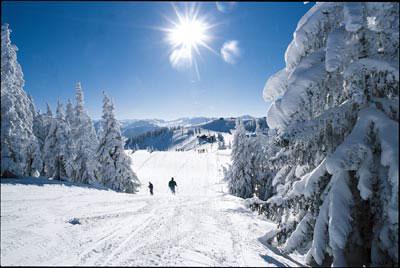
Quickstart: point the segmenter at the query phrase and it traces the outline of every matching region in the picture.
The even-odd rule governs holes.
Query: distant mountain
[[[142,124],[143,122],[147,122],[155,125],[160,126],[166,123],[167,121],[160,119],[122,119],[124,120],[120,120],[121,126],[122,127],[126,127],[132,125],[130,126],[135,126],[135,124]]]
[[[239,117],[240,119],[245,121],[248,120],[253,120],[257,118],[255,117],[253,117],[249,115],[244,115]]]
[[[127,137],[134,137],[145,133],[151,131],[165,127],[176,127],[180,126],[185,127],[189,127],[197,125],[201,125],[208,122],[214,120],[214,118],[200,117],[194,117],[192,118],[181,118],[173,120],[168,121],[160,119],[130,119],[120,120],[122,134]],[[94,125],[97,132],[100,127],[101,120],[95,120]]]
[[[138,120],[134,122],[126,122],[124,125],[121,121],[121,124],[122,134],[127,137],[133,137],[159,128],[161,127],[155,123],[157,122],[152,121],[142,120]]]
[[[175,120],[167,121],[160,122],[158,125],[162,127],[174,127],[179,126],[188,127],[196,125],[200,125],[206,123],[215,119],[216,118],[198,117],[195,117],[191,118],[180,118]]]
[[[128,138],[126,148],[136,148],[143,149],[150,148],[154,150],[190,150],[197,148],[201,145],[198,137],[203,135],[212,136],[222,135],[226,141],[232,140],[232,133],[236,126],[236,118],[232,117],[226,118],[213,118],[198,117],[194,118],[182,118],[175,120],[169,121],[150,119],[152,120],[125,120],[121,122],[123,135]],[[245,115],[240,117],[244,123],[245,129],[249,132],[254,132],[256,128],[256,121],[258,121],[262,129],[267,129],[266,118],[257,118]]]
[[[230,135],[235,128],[236,124],[236,117],[217,118],[197,117],[189,118],[187,117],[169,121],[160,119],[132,119],[120,120],[122,134],[129,139],[131,144],[137,145],[141,148],[151,147],[157,150],[167,150],[173,148],[193,148],[197,134],[193,134],[193,132],[197,133],[216,134],[220,133],[224,135]],[[247,115],[238,117],[244,122],[246,130],[250,132],[255,131],[256,124],[255,123],[257,119],[263,129],[267,128],[265,117],[263,118],[257,118]],[[96,131],[98,131],[101,120],[94,121]]]
[[[205,145],[210,144],[214,144],[219,147],[217,138],[218,136],[223,137],[226,147],[230,144],[233,136],[229,133],[217,132],[196,127],[162,127],[162,128],[139,135],[135,137],[128,138],[125,149],[147,149],[159,151],[176,150],[182,150],[186,151],[201,148]]]
[[[235,126],[235,119],[226,118],[228,119],[223,118],[219,118],[219,119],[214,120],[202,125],[201,128],[208,130],[216,131],[219,132],[230,133],[233,128],[234,130]]]

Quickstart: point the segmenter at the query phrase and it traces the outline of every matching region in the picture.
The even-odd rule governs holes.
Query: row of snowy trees
[[[2,26],[1,61],[1,177],[43,176],[94,185],[103,185],[115,190],[132,193],[136,191],[139,185],[138,179],[130,166],[130,158],[124,153],[124,138],[121,134],[120,126],[114,115],[114,106],[108,97],[104,93],[102,129],[97,137],[92,121],[84,108],[83,90],[79,82],[76,86],[76,106],[68,101],[65,111],[62,104],[58,101],[55,117],[47,104],[47,113],[41,113],[36,110],[32,98],[23,90],[24,84],[23,74],[16,55],[17,49],[15,45],[11,44],[10,31],[6,23]]]
[[[166,150],[168,145],[167,143],[154,143],[153,139],[157,139],[162,140],[162,137],[167,137],[165,138],[172,137],[174,132],[175,131],[181,128],[179,127],[161,127],[154,130],[148,131],[142,134],[132,137],[128,138],[125,146],[127,150],[128,149],[137,150],[142,149],[146,149],[148,148],[154,150],[154,149],[161,150]]]
[[[398,265],[398,133],[399,109],[399,3],[369,3],[316,3],[299,21],[293,39],[285,53],[286,67],[268,80],[264,89],[264,98],[273,103],[268,111],[267,121],[270,129],[263,146],[258,145],[251,148],[252,139],[246,136],[240,126],[236,130],[232,153],[233,166],[226,174],[232,193],[242,197],[251,197],[255,192],[256,174],[263,169],[267,196],[258,195],[264,201],[264,213],[278,224],[279,229],[270,242],[288,253],[295,251],[306,256],[306,261],[310,264],[341,266],[350,265]],[[253,166],[255,155],[263,155],[261,166]]]

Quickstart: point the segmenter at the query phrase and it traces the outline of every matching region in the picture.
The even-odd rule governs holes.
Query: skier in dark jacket
[[[175,187],[177,187],[177,183],[175,182],[173,177],[172,177],[168,184],[169,187],[172,193],[175,194]]]
[[[150,181],[149,183],[149,184],[148,188],[150,189],[150,194],[153,195],[153,185]]]

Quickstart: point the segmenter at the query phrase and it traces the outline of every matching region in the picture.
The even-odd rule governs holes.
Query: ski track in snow
[[[133,168],[143,184],[138,194],[125,194],[72,184],[51,182],[43,179],[27,178],[23,184],[20,180],[3,180],[1,186],[1,265],[70,265],[177,266],[295,266],[298,264],[270,250],[257,239],[277,226],[245,208],[242,199],[227,194],[226,186],[222,179],[222,165],[229,162],[229,151],[216,151],[200,154],[194,151],[182,152],[153,152],[139,151],[132,154]],[[169,191],[167,184],[172,175],[178,184],[177,195],[173,196]],[[147,185],[149,178],[154,185],[154,197],[148,194]],[[74,225],[68,222],[74,218],[79,222]]]

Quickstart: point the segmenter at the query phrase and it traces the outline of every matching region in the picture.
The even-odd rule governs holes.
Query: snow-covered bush
[[[288,253],[296,250],[300,253],[307,253],[307,261],[311,264],[354,265],[398,265],[398,161],[399,81],[399,3],[317,3],[299,21],[293,39],[285,54],[286,68],[271,77],[266,83],[263,95],[266,100],[273,101],[268,111],[267,122],[274,132],[270,132],[269,145],[277,147],[266,153],[269,169],[275,174],[271,184],[273,193],[265,206],[265,214],[280,225],[274,241]]]

